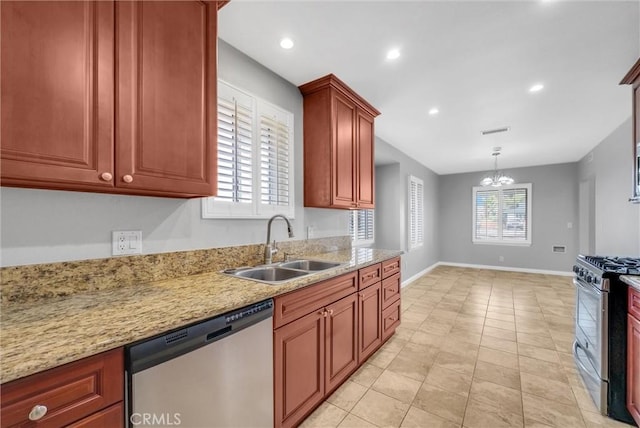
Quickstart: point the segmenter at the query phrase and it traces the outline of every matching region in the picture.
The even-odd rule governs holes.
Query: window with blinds
[[[424,244],[424,185],[422,180],[413,176],[409,176],[408,208],[409,220],[408,230],[409,234],[408,239],[409,249],[417,248]]]
[[[222,81],[218,81],[218,196],[203,199],[202,210],[202,218],[267,218],[277,213],[283,214],[290,218],[294,218],[293,183],[293,114],[249,94]]]
[[[349,232],[353,245],[366,245],[374,242],[374,209],[367,209],[365,210],[356,210],[350,211]]]
[[[531,184],[517,184],[498,188],[488,189],[484,187],[473,187],[473,243],[519,244],[531,245]]]

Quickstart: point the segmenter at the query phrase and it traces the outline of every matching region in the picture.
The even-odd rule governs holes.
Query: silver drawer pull
[[[46,406],[42,405],[35,405],[30,412],[28,416],[29,420],[33,421],[37,421],[38,420],[45,416],[48,410]]]

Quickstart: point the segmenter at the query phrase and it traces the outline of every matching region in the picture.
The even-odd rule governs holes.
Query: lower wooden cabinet
[[[393,334],[400,321],[399,271],[388,268],[386,281],[381,281],[381,263],[343,275],[276,297],[274,303],[274,427],[289,427],[296,426],[342,383]],[[386,283],[387,292],[383,294]],[[383,302],[385,295],[388,300]]]
[[[382,343],[381,307],[382,301],[381,282],[378,282],[359,292],[359,335],[358,356],[359,362],[364,362]]]
[[[124,367],[123,350],[120,348],[90,357],[8,383],[2,385],[0,426],[4,427],[23,426],[65,426],[76,422],[80,426],[92,426],[118,427],[124,424],[122,401],[124,397]]]
[[[634,316],[637,303],[640,302],[640,294],[629,287],[629,308],[627,332],[627,408],[635,421],[640,427],[640,320]]]
[[[325,366],[324,350],[325,344],[325,332],[324,311],[318,310],[274,331],[274,381],[275,403],[274,422],[275,426],[289,427],[295,425],[324,398]]]
[[[358,334],[358,301],[355,293],[325,308],[328,313],[325,319],[325,353],[326,357],[325,364],[325,389],[328,394],[343,382],[358,366],[357,338]]]

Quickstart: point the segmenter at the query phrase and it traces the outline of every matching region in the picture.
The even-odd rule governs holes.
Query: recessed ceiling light
[[[393,60],[399,58],[400,54],[400,51],[397,49],[392,49],[388,51],[386,58],[389,60]]]
[[[280,42],[280,46],[284,49],[291,49],[294,45],[294,43],[292,39],[284,37]]]
[[[529,90],[529,92],[537,92],[541,91],[544,87],[544,85],[540,83],[533,85]]]
[[[437,115],[439,113],[439,109],[434,107],[435,108],[431,108],[428,113],[430,115]]]

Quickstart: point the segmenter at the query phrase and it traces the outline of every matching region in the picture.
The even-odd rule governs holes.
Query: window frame
[[[472,244],[489,245],[512,246],[531,246],[532,242],[532,226],[533,222],[532,203],[532,183],[517,183],[519,184],[506,185],[498,187],[482,186],[474,186],[472,189]],[[477,238],[476,228],[477,210],[477,193],[480,191],[487,191],[491,190],[499,192],[498,203],[498,218],[502,218],[503,202],[503,190],[509,190],[511,189],[526,189],[527,195],[527,215],[526,219],[527,223],[527,234],[526,239],[517,241],[511,240],[505,240],[503,234],[502,222],[498,221],[498,232],[499,238],[495,239],[481,239]]]
[[[295,143],[294,114],[288,111],[223,80],[218,80],[219,95],[221,86],[227,87],[224,91],[231,92],[235,96],[251,103],[251,136],[252,154],[251,158],[252,172],[251,203],[246,203],[222,200],[215,196],[202,198],[202,219],[267,219],[276,214],[282,214],[291,219],[295,218]],[[262,191],[263,182],[261,178],[261,119],[263,115],[272,115],[275,114],[287,124],[288,130],[288,205],[266,204],[262,202]],[[218,156],[217,144],[214,155]],[[218,178],[216,174],[216,188],[218,185]]]
[[[370,245],[375,243],[375,209],[363,209],[361,210],[351,210],[349,213],[349,224],[351,241],[353,246],[361,246]],[[371,212],[371,219],[372,223],[371,232],[371,239],[358,239],[360,229],[361,225],[358,214],[358,213],[362,211],[366,211]],[[366,234],[366,221],[365,223],[365,236]],[[353,223],[353,229],[351,226]]]
[[[408,213],[407,230],[408,235],[407,240],[407,246],[409,251],[423,247],[425,240],[425,229],[424,225],[425,217],[424,213],[425,209],[424,202],[424,181],[416,176],[409,175],[408,180],[408,188],[407,209]],[[420,210],[419,215],[417,210],[414,214],[413,205],[413,184],[415,184],[417,201],[416,205],[419,205]],[[419,232],[415,232],[418,236],[413,237],[413,224],[419,222],[423,223],[419,227]]]

